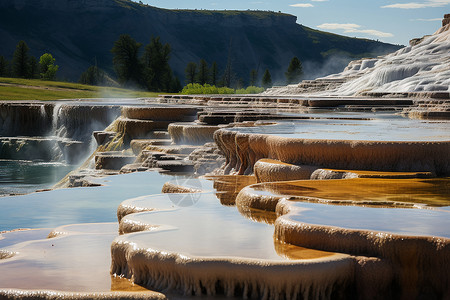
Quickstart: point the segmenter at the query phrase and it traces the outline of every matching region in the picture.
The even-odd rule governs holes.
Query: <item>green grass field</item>
[[[140,91],[136,91],[127,89],[112,87],[105,87],[93,86],[67,82],[47,81],[32,79],[8,78],[0,77],[0,100],[51,100],[68,99],[91,98],[125,98],[148,97],[155,97],[159,95],[159,93]]]

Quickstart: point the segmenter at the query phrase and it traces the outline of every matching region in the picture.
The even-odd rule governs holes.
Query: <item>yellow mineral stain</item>
[[[274,244],[275,250],[277,254],[288,259],[295,260],[314,259],[326,257],[331,256],[337,254],[333,252],[322,251],[298,246],[297,246],[282,242],[274,238]]]
[[[431,206],[450,206],[450,178],[416,179],[394,179],[372,178],[355,178],[357,179],[333,180],[321,180],[311,181],[307,180],[284,182],[258,184],[253,186],[255,190],[272,192],[276,194],[302,197],[306,200],[312,200],[317,199],[333,201],[338,205],[341,200],[344,205],[347,201],[363,202],[368,205],[383,205],[384,202],[390,202],[385,205],[390,205],[394,202],[425,204]]]
[[[126,278],[118,276],[111,275],[111,291],[115,291],[134,292],[141,292],[150,291],[150,290],[146,288],[134,283],[130,280]]]
[[[223,176],[207,176],[206,179],[214,181],[213,187],[215,188],[217,197],[223,205],[234,205],[236,197],[241,190],[245,187],[256,183],[256,176],[234,175],[225,175]]]

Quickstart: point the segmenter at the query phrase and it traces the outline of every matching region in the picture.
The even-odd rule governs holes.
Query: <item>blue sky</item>
[[[407,45],[410,39],[434,33],[440,27],[443,15],[450,12],[450,0],[395,0],[391,1],[385,0],[378,1],[364,0],[230,0],[224,1],[212,0],[140,0],[144,3],[157,7],[175,9],[213,9],[217,10],[228,9],[247,10],[245,9],[279,11],[297,16],[297,23],[313,28],[348,36],[374,39],[395,44]]]

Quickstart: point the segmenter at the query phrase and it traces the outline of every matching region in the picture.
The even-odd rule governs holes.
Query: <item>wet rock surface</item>
[[[107,184],[107,179],[99,181],[97,177],[121,173],[126,175],[169,174],[177,179],[159,185],[155,193],[124,201],[117,210],[119,229],[107,240],[95,225],[89,229],[90,238],[86,238],[87,230],[77,227],[53,230],[52,236],[55,240],[79,242],[77,250],[90,241],[102,241],[102,246],[111,250],[111,272],[152,290],[171,291],[181,295],[253,297],[260,299],[301,298],[346,299],[356,294],[360,299],[387,298],[448,297],[448,206],[448,178],[435,177],[448,175],[448,135],[446,121],[418,121],[414,138],[428,136],[430,140],[379,140],[378,131],[402,131],[413,123],[405,123],[396,113],[413,116],[415,107],[447,106],[445,100],[438,102],[413,99],[329,98],[266,96],[176,96],[161,97],[160,102],[180,101],[180,112],[173,108],[166,112],[160,108],[130,107],[121,110],[122,117],[94,133],[98,148],[83,167],[90,171],[78,171],[68,176],[68,187],[83,187]],[[391,124],[380,130],[370,129],[374,123]],[[358,127],[351,140],[347,136],[350,127]],[[0,266],[11,257],[3,251]],[[313,132],[323,137],[295,136]],[[198,104],[196,108],[184,107],[181,103]],[[203,174],[226,175],[201,178]],[[118,297],[101,293],[100,297]],[[71,156],[78,151],[75,144]],[[72,297],[88,297],[82,293]],[[321,125],[312,130],[312,123]]]

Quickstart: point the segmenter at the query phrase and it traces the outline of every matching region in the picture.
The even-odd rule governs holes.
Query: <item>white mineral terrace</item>
[[[318,82],[331,82],[336,81],[342,83],[332,86],[328,91],[320,91],[312,94],[335,96],[352,96],[366,93],[378,93],[433,92],[450,92],[450,56],[450,23],[438,30],[432,35],[423,37],[419,42],[401,49],[395,52],[381,57],[352,61],[342,73],[332,75],[316,80]],[[280,95],[299,94],[299,85],[291,85],[272,89],[265,94]]]

